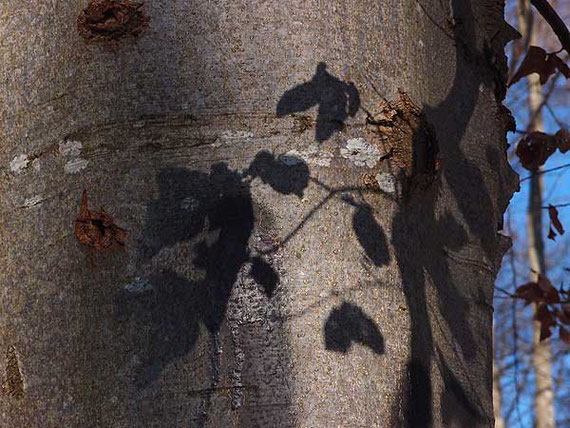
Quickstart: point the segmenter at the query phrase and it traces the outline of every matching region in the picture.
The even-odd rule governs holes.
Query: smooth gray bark
[[[139,39],[125,38],[112,45],[86,43],[78,36],[75,21],[85,3],[69,0],[28,2],[5,0],[0,4],[1,123],[0,277],[2,294],[0,324],[0,368],[5,375],[0,405],[1,427],[492,427],[492,285],[508,240],[497,233],[516,180],[504,157],[507,114],[502,106],[506,76],[503,48],[514,32],[504,23],[502,1],[306,1],[222,1],[154,0],[146,4],[151,26]],[[87,189],[93,211],[102,205],[129,234],[126,246],[99,252],[80,243],[73,232],[82,190]],[[399,88],[422,110],[401,139],[378,139],[366,116],[380,117],[384,100],[397,101]],[[434,134],[440,155],[425,162],[418,141],[434,143]],[[416,180],[425,170],[433,177],[426,183]],[[379,142],[393,146],[390,156]]]

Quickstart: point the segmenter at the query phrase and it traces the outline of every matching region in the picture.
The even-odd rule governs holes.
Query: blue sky
[[[529,307],[524,308],[522,302],[515,302],[497,289],[495,296],[495,329],[497,337],[495,354],[503,357],[497,360],[506,369],[502,380],[503,392],[503,415],[507,417],[507,428],[528,428],[533,426],[533,408],[534,380],[529,352],[531,340],[531,313]],[[513,248],[504,258],[501,271],[496,282],[497,286],[512,292],[516,285],[521,285],[530,280],[530,270],[527,258],[526,216],[529,193],[529,181],[522,180],[520,191],[514,195],[505,216],[505,230],[513,239]],[[569,232],[552,240],[547,239],[549,224],[548,212],[544,210],[544,235],[549,277],[555,286],[570,283],[570,273],[563,269],[570,266],[567,251],[570,246],[570,206],[559,208],[560,219]],[[570,392],[568,387],[570,380],[569,347],[560,342],[556,331],[552,340],[553,353],[557,354],[553,368],[555,383],[557,427],[570,427]],[[547,108],[543,109],[546,133],[553,133],[562,127],[568,128],[570,123],[570,109],[567,102],[570,87],[563,77],[559,77]],[[570,166],[544,175],[544,195],[543,206],[570,203]],[[528,122],[527,85],[525,79],[510,87],[505,104],[510,108],[517,121],[517,130],[525,130]],[[529,175],[512,152],[523,133],[511,133],[508,137],[511,147],[509,151],[512,166],[523,179]],[[544,169],[550,169],[570,164],[570,152],[563,154],[558,152],[547,160]],[[556,43],[556,39],[547,35],[543,45],[547,50]],[[523,388],[519,394],[515,394],[515,384]],[[513,330],[516,326],[516,342]],[[566,59],[565,53],[560,56]]]

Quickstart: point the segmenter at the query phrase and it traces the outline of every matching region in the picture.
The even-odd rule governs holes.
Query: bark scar
[[[394,101],[385,101],[380,104],[378,111],[374,114],[368,113],[366,134],[370,141],[377,145],[381,153],[386,153],[382,158],[390,161],[390,163],[403,171],[406,179],[413,187],[426,187],[434,181],[440,168],[440,160],[438,143],[434,128],[428,121],[422,109],[403,91],[399,89],[399,99]]]
[[[14,346],[10,346],[7,351],[5,359],[6,369],[6,378],[1,387],[4,394],[10,397],[18,398],[22,398],[24,394],[24,383],[16,350]]]
[[[139,3],[129,0],[90,0],[89,4],[80,14],[77,20],[78,34],[89,42],[106,42],[115,41],[129,35],[137,37],[146,30],[149,24],[150,18],[145,15],[144,10],[144,3]]]

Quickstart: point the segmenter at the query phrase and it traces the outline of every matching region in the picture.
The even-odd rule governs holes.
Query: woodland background
[[[532,107],[531,94],[533,84],[523,79],[509,87],[506,103],[516,120],[516,132],[509,134],[509,160],[521,179],[519,192],[515,194],[505,215],[504,232],[513,239],[513,246],[503,260],[502,268],[496,282],[495,305],[495,338],[494,391],[496,428],[543,427],[570,427],[570,345],[564,341],[556,329],[550,338],[541,342],[532,327],[540,328],[540,323],[533,321],[534,315],[533,305],[525,305],[525,301],[511,297],[519,286],[533,280],[534,275],[529,256],[533,250],[529,227],[530,213],[532,209],[530,179],[532,173],[523,167],[515,152],[517,143],[532,130],[540,130],[550,134],[570,127],[570,110],[568,103],[570,84],[559,71],[538,87],[542,101],[538,109]],[[570,261],[567,256],[570,245],[570,233],[559,235],[552,239],[547,238],[552,225],[548,215],[548,205],[555,205],[563,225],[570,225],[570,153],[555,152],[542,167],[542,235],[544,243],[545,274],[557,289],[567,289],[570,282]],[[507,46],[511,76],[522,61],[530,45],[540,46],[548,52],[560,51],[560,42],[550,27],[531,5],[528,0],[507,1],[506,20],[524,36]],[[570,21],[570,1],[552,0],[551,4],[566,24]],[[552,363],[551,367],[536,360],[534,352],[538,346],[545,348]],[[539,376],[552,380],[552,390],[540,390],[536,383]],[[558,55],[568,64],[568,53],[562,50]],[[540,393],[549,405],[537,400]],[[521,28],[521,23],[526,23],[529,28]]]

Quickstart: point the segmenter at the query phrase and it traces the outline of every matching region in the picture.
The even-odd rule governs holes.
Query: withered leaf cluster
[[[548,210],[551,223],[550,230],[548,236],[549,239],[555,240],[557,233],[560,235],[564,234],[565,231],[561,222],[558,215],[558,211],[556,207],[552,205],[549,205]]]
[[[128,232],[115,224],[113,217],[106,213],[102,206],[100,212],[91,211],[88,206],[88,200],[87,191],[84,189],[80,204],[80,210],[75,222],[75,235],[81,244],[91,247],[97,251],[101,251],[112,247],[117,244],[124,245],[128,236]]]
[[[552,329],[558,325],[560,337],[565,343],[570,344],[570,333],[563,325],[570,326],[570,304],[568,291],[562,289],[558,290],[554,287],[546,276],[539,274],[536,282],[529,282],[518,287],[515,293],[514,297],[525,300],[526,304],[534,303],[538,306],[535,315],[535,319],[540,322],[541,327],[540,338],[541,341],[549,338],[552,334]]]
[[[531,132],[524,136],[518,143],[516,149],[516,154],[524,168],[531,171],[537,171],[557,149],[561,152],[564,153],[570,149],[570,132],[565,129],[561,129],[554,134],[548,134],[537,131]]]
[[[568,79],[570,76],[570,68],[554,53],[548,53],[542,48],[535,46],[530,46],[526,56],[517,70],[509,80],[508,87],[525,77],[533,73],[538,73],[540,78],[540,83],[543,84],[548,80],[548,78],[558,70]]]

